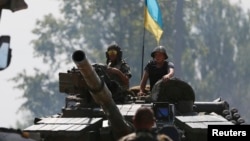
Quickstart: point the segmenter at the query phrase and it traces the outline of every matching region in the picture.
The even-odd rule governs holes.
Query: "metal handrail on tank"
[[[132,132],[134,130],[130,123],[124,119],[124,118],[120,112],[113,99],[112,98],[112,94],[106,85],[99,77],[93,67],[89,62],[84,52],[80,50],[76,50],[72,55],[72,58],[74,62],[78,68],[86,83],[89,89],[91,95],[95,101],[95,102],[101,106],[111,125],[111,129],[115,138],[120,138],[120,137]]]

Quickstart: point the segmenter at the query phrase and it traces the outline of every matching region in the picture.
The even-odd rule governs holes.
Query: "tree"
[[[190,81],[195,88],[197,99],[214,99],[218,97],[222,97],[226,100],[233,106],[237,105],[238,109],[242,109],[246,113],[246,106],[249,99],[249,81],[245,79],[249,72],[245,65],[249,63],[245,61],[248,57],[243,52],[247,53],[249,42],[249,13],[244,13],[238,5],[232,5],[227,1],[216,1],[212,0],[210,1],[201,1],[200,5],[198,5],[195,13],[199,13],[192,16],[189,15],[191,23],[189,35],[188,35],[191,40],[187,41],[190,48],[183,56],[185,59],[184,65],[187,70],[182,72],[189,72],[184,78],[191,78]]]
[[[149,60],[151,52],[156,45],[154,37],[149,33],[145,31],[145,40],[143,40],[143,11],[144,1],[126,1],[108,0],[104,1],[94,0],[79,0],[73,1],[63,0],[61,10],[61,18],[56,18],[49,14],[44,17],[44,19],[37,21],[37,27],[32,31],[38,38],[32,41],[35,51],[35,57],[40,57],[49,68],[47,72],[36,71],[34,76],[27,75],[25,71],[21,73],[13,80],[19,82],[18,88],[24,89],[24,97],[28,100],[22,107],[31,110],[34,116],[45,115],[56,112],[64,102],[59,100],[64,97],[58,92],[58,78],[54,77],[61,71],[66,72],[65,67],[69,68],[74,66],[71,56],[76,49],[80,49],[86,52],[88,58],[92,62],[105,63],[105,52],[109,43],[116,42],[121,46],[123,51],[123,55],[131,67],[132,73],[131,86],[138,85],[140,80],[140,68],[141,50],[144,41],[145,51],[145,56],[144,60]],[[182,58],[176,60],[181,72],[181,79],[189,82],[194,89],[196,94],[196,100],[214,99],[218,97],[224,97],[228,100],[230,104],[237,105],[233,99],[245,94],[249,97],[248,88],[249,80],[243,80],[238,78],[248,76],[248,62],[244,60],[249,58],[246,52],[249,41],[249,27],[250,23],[246,14],[242,12],[238,5],[234,6],[227,1],[205,0],[202,1],[192,0],[188,2],[167,0],[159,0],[160,5],[163,17],[163,28],[164,32],[160,44],[165,45],[170,59],[174,58]],[[177,18],[184,21],[179,26],[175,26],[179,21],[175,20],[175,13],[181,9],[177,9],[179,3],[184,13]],[[46,101],[50,103],[48,107],[40,108],[40,106],[32,108],[34,100],[38,106]],[[175,35],[181,35],[181,40],[179,41]],[[33,95],[39,91],[39,96]],[[237,91],[239,95],[235,95]]]
[[[33,40],[34,50],[35,57],[43,58],[43,62],[48,66],[49,70],[46,72],[39,72],[33,76],[29,76],[24,72],[19,75],[13,80],[21,83],[18,88],[23,89],[25,94],[24,97],[28,100],[22,107],[29,109],[36,116],[41,115],[49,115],[48,111],[55,111],[56,108],[50,108],[47,112],[39,108],[34,111],[35,109],[30,108],[32,105],[31,101],[36,101],[40,104],[42,104],[41,99],[48,98],[52,100],[52,95],[58,95],[59,91],[54,88],[58,88],[58,80],[54,75],[61,71],[66,72],[65,66],[69,66],[73,67],[74,65],[71,58],[72,53],[77,49],[80,49],[86,52],[88,58],[92,62],[105,63],[105,52],[107,47],[110,43],[115,42],[122,47],[124,57],[131,67],[133,75],[131,82],[131,86],[139,84],[140,78],[140,71],[138,59],[140,59],[143,33],[144,28],[143,23],[143,10],[144,2],[130,1],[122,1],[110,0],[106,1],[90,0],[78,0],[73,2],[66,0],[62,2],[61,13],[62,18],[56,18],[49,14],[44,17],[44,19],[37,21],[37,27],[32,32],[37,35],[37,39]],[[148,34],[145,38],[145,42],[147,57],[145,60],[149,60],[151,51],[156,46],[156,42],[152,36]],[[24,80],[28,78],[33,81],[38,82],[40,81],[40,85],[45,85],[54,93],[48,93],[43,89],[37,89],[39,88],[37,83],[30,83]],[[31,92],[37,91],[39,90],[43,97],[38,99]],[[164,38],[170,39],[171,34],[167,34]],[[63,101],[58,105],[53,103],[55,107],[61,106]],[[54,96],[53,101],[58,101]],[[166,29],[172,29],[169,25]],[[46,77],[46,81],[41,81]]]

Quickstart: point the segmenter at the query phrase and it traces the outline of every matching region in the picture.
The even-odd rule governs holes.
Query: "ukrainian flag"
[[[159,44],[160,39],[163,33],[162,24],[162,18],[161,13],[157,0],[145,0],[145,6],[144,11],[145,15],[144,24],[145,28],[154,35],[156,39],[158,44]]]

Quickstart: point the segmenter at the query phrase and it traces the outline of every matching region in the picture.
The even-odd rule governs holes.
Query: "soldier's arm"
[[[148,72],[146,71],[144,71],[143,76],[140,83],[140,90],[138,94],[138,96],[145,95],[145,89],[148,78]]]
[[[111,68],[108,68],[109,73],[114,74],[118,77],[119,77],[119,78],[121,82],[120,82],[122,86],[126,86],[128,89],[129,85],[129,80],[128,76],[121,71],[119,69],[110,67]]]

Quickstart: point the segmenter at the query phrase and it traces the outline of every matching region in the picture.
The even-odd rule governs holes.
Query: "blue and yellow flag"
[[[145,14],[144,25],[146,29],[154,35],[156,39],[158,44],[159,44],[160,39],[163,33],[162,18],[161,13],[157,0],[145,0],[145,8],[144,10]]]

